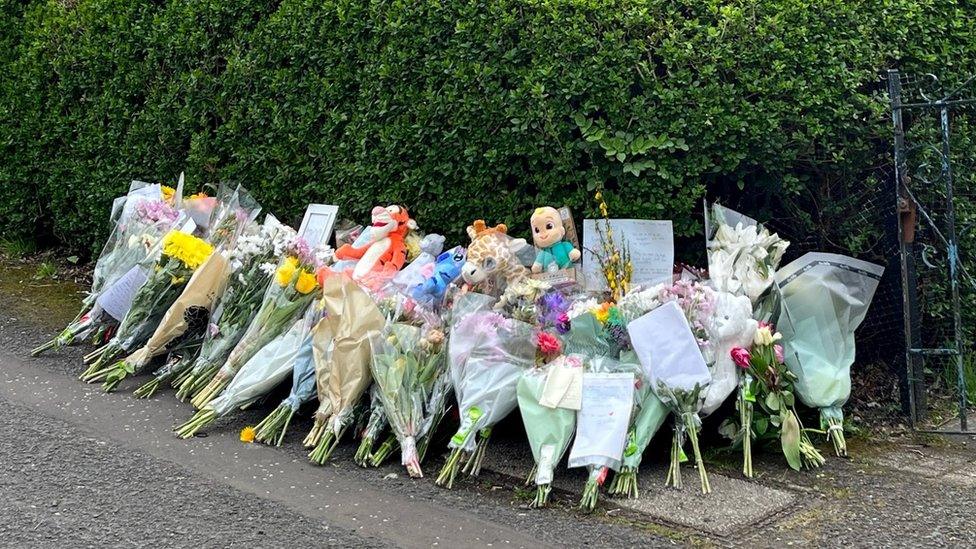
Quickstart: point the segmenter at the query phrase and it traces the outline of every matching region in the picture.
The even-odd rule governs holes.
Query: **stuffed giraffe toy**
[[[498,285],[493,289],[497,292],[503,292],[505,288],[528,275],[528,270],[519,261],[516,252],[529,244],[523,239],[514,239],[508,236],[506,225],[502,224],[488,228],[484,220],[477,220],[467,228],[467,234],[472,239],[467,251],[467,256],[461,272],[464,281],[473,286],[488,283]]]

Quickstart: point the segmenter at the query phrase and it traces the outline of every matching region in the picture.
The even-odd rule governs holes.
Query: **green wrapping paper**
[[[539,404],[550,368],[533,368],[524,372],[518,382],[517,389],[518,404],[536,465],[534,480],[537,487],[537,494],[532,507],[541,507],[547,503],[555,466],[560,462],[574,436],[576,425],[576,411],[571,409],[546,407]]]
[[[822,425],[826,428],[838,455],[847,455],[843,432],[843,406],[849,398],[851,385],[850,368],[855,358],[855,331],[864,319],[883,272],[883,267],[837,254],[808,253],[781,269],[775,277],[781,306],[776,326],[783,335],[786,365],[797,377],[796,387],[801,401],[808,406],[820,409]]]

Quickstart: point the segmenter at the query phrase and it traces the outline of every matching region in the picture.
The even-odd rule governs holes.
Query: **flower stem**
[[[462,471],[471,476],[478,476],[483,464],[491,434],[491,428],[486,428],[481,430],[478,434],[479,439],[475,450],[471,457],[465,465]]]
[[[334,451],[337,447],[347,427],[342,427],[337,435],[333,429],[327,429],[314,449],[309,453],[309,457],[312,462],[319,465],[324,465],[329,459]]]
[[[592,512],[595,508],[599,494],[599,486],[596,480],[592,478],[589,478],[586,483],[580,500],[579,509],[580,509],[586,512]]]
[[[369,465],[373,467],[378,467],[382,465],[399,445],[396,435],[391,433],[383,442],[376,451],[372,455]]]
[[[752,403],[746,399],[744,391],[740,389],[739,394],[740,422],[740,427],[742,440],[743,460],[743,475],[748,478],[753,478],[752,455],[751,447],[752,429],[751,430],[753,412]]]
[[[536,491],[536,495],[531,505],[532,508],[542,508],[547,506],[551,489],[551,484],[538,484]]]
[[[289,404],[282,403],[259,423],[255,428],[256,431],[255,440],[269,445],[280,446],[282,442],[295,411]]]
[[[307,448],[313,448],[317,446],[325,431],[326,421],[317,417],[310,432],[303,441],[303,446]]]
[[[202,409],[221,393],[230,382],[229,376],[215,376],[203,389],[203,390],[192,399],[191,404],[198,409]]]
[[[672,440],[671,457],[670,464],[666,480],[666,486],[670,486],[680,490],[682,487],[682,483],[680,465],[681,446],[680,439],[680,426],[676,425]]]
[[[635,499],[639,497],[637,481],[637,467],[633,466],[624,466],[620,471],[616,473],[609,489],[609,493],[613,495],[623,496],[631,499]]]
[[[448,459],[442,468],[438,476],[435,480],[435,484],[449,489],[453,489],[453,484],[459,470],[460,462],[464,453],[463,448],[459,447],[453,449]]]
[[[698,469],[701,483],[702,494],[707,494],[711,492],[711,487],[700,451],[698,439],[698,429],[694,422],[689,419],[687,426],[687,432],[692,444],[696,465]]]
[[[832,441],[834,446],[835,452],[838,457],[847,457],[848,455],[845,435],[844,432],[843,421],[832,417],[828,419],[828,439]]]
[[[217,418],[217,414],[215,410],[211,408],[206,408],[199,411],[188,421],[175,429],[176,435],[183,439],[187,439],[196,435],[199,431],[213,423]]]

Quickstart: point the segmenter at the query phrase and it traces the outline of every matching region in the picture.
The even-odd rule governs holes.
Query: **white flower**
[[[578,301],[571,306],[567,312],[567,316],[571,320],[580,316],[599,306],[599,302],[596,298],[592,297],[587,299]]]

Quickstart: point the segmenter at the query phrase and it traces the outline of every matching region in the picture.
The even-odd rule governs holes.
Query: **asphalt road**
[[[73,314],[78,295],[60,285],[43,285],[0,279],[0,547],[386,547],[658,547],[678,545],[772,547],[975,547],[976,539],[976,437],[953,438],[905,437],[893,440],[851,439],[852,460],[830,458],[825,468],[797,473],[786,468],[775,451],[757,454],[757,480],[741,480],[736,460],[710,455],[709,470],[724,489],[708,497],[662,488],[661,462],[651,459],[644,471],[641,502],[629,511],[615,501],[604,501],[592,516],[575,511],[576,493],[555,493],[552,509],[527,510],[524,492],[513,477],[487,470],[479,480],[466,479],[452,492],[437,487],[429,480],[406,479],[399,464],[366,470],[353,465],[354,443],[342,444],[333,460],[323,468],[310,465],[299,443],[311,423],[299,420],[281,449],[239,442],[239,427],[259,421],[269,408],[250,410],[208,429],[208,436],[185,441],[172,436],[172,427],[190,417],[190,409],[165,392],[150,400],[135,400],[130,392],[142,379],[130,380],[111,396],[76,380],[84,349],[67,349],[33,360],[27,350],[55,332]],[[524,441],[500,439],[494,449],[515,462],[512,472],[524,471]],[[580,487],[578,473],[561,471],[560,480],[572,489]],[[434,455],[426,466],[429,475],[438,470],[442,457]],[[779,496],[792,503],[771,506]]]

